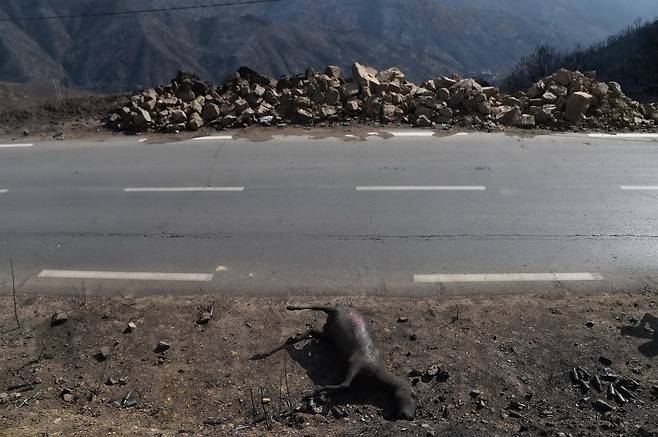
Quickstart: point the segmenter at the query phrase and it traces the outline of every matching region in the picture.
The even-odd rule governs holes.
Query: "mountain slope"
[[[65,19],[22,22],[0,22],[0,81],[48,83],[55,79],[66,85],[106,91],[116,91],[166,82],[179,69],[191,70],[216,81],[223,80],[242,64],[275,76],[297,72],[309,66],[321,67],[328,63],[346,66],[356,60],[380,67],[396,65],[404,69],[414,81],[453,71],[468,74],[505,71],[542,41],[562,49],[571,49],[578,42],[585,45],[601,39],[631,22],[639,15],[658,14],[658,4],[644,0],[636,0],[629,6],[625,0],[588,0],[587,5],[569,0],[536,1],[516,0],[346,0],[321,1],[292,0],[268,4],[192,10],[178,13]],[[185,0],[99,0],[92,2],[81,0],[4,0],[0,5],[0,17],[79,14],[195,4]]]

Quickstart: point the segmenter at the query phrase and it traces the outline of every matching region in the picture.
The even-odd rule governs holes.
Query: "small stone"
[[[51,318],[51,326],[57,326],[65,323],[68,319],[68,314],[65,312],[59,312],[54,314]]]
[[[312,419],[317,422],[322,423],[327,423],[328,421],[328,420],[325,416],[318,414],[312,416]]]
[[[10,401],[10,397],[9,396],[6,392],[2,392],[1,394],[0,392],[0,404],[2,404],[6,403]]]
[[[425,115],[419,115],[416,120],[415,125],[419,127],[432,127],[432,123],[430,119]]]
[[[578,384],[583,393],[586,393],[590,391],[590,387],[587,382],[583,381],[585,380],[580,380],[579,379]]]
[[[599,392],[603,391],[602,390],[602,385],[600,379],[598,375],[597,375],[591,380],[591,384],[593,388]]]
[[[400,316],[397,320],[398,323],[404,323],[408,322],[408,318],[403,316],[401,318]]]
[[[64,401],[69,403],[74,401],[75,398],[74,395],[70,394],[71,393],[67,393],[63,395],[62,398]]]
[[[597,399],[594,403],[593,405],[596,410],[602,413],[613,411],[615,408],[606,402],[600,399]]]
[[[599,362],[605,366],[609,366],[613,363],[612,359],[611,359],[606,356],[602,356],[599,358]]]
[[[592,321],[588,321],[584,323],[587,328],[593,328],[595,325],[596,324]]]
[[[169,350],[171,346],[170,343],[163,341],[159,341],[156,346],[154,350],[157,353],[161,353]]]
[[[640,388],[640,384],[636,381],[630,378],[621,378],[618,383],[620,385],[628,389],[632,390],[636,390]]]
[[[118,380],[114,378],[110,377],[106,380],[105,384],[109,386],[115,385],[119,384],[119,380]]]
[[[469,394],[471,397],[475,398],[479,398],[481,395],[481,391],[476,389],[472,389]]]
[[[95,356],[95,358],[99,361],[104,361],[109,357],[111,352],[111,348],[108,346],[102,346],[98,351]]]
[[[437,375],[439,373],[440,369],[438,365],[434,364],[427,369],[426,374],[427,375],[431,377],[433,377]]]
[[[129,322],[126,326],[123,332],[125,334],[130,333],[137,329],[137,325],[133,322]]]

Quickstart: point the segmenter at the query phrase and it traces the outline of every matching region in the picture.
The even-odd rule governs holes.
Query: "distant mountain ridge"
[[[193,10],[182,13],[64,19],[22,22],[0,22],[0,81],[46,83],[55,80],[65,85],[100,91],[119,91],[165,83],[180,69],[192,71],[215,81],[222,81],[243,64],[273,76],[302,71],[306,68],[335,64],[345,67],[355,61],[382,67],[393,65],[400,67],[414,80],[426,79],[441,73],[459,72],[464,74],[495,73],[507,70],[539,43],[546,43],[567,51],[579,43],[585,46],[621,29],[639,16],[658,15],[658,3],[653,0],[634,0],[630,6],[626,0],[607,0],[532,2],[523,0],[350,0],[318,1],[292,0],[268,4]],[[80,14],[190,4],[194,2],[166,0],[97,0],[92,2],[81,0],[4,0],[0,5],[0,17]]]

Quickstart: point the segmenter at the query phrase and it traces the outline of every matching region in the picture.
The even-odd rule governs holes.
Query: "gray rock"
[[[52,315],[51,320],[51,326],[55,326],[63,324],[68,321],[68,314],[65,312],[59,312]]]
[[[202,118],[199,114],[195,112],[189,117],[187,124],[188,129],[195,131],[201,128],[204,124],[204,122]]]
[[[439,88],[436,93],[436,97],[441,101],[447,102],[450,98],[450,92],[448,88]]]
[[[110,356],[111,352],[111,348],[108,346],[104,346],[100,348],[95,356],[95,358],[99,361],[105,361]]]
[[[167,351],[171,348],[171,344],[169,342],[163,341],[162,340],[158,342],[154,350],[157,353],[161,353]]]
[[[593,405],[596,410],[602,413],[604,413],[612,411],[616,408],[609,404],[605,401],[600,399],[597,399],[594,403]]]
[[[195,96],[194,92],[190,89],[182,89],[178,91],[177,96],[179,98],[185,102],[190,102],[194,100],[196,96]]]
[[[240,114],[248,108],[249,108],[249,105],[246,100],[242,99],[243,98],[239,98],[235,100],[234,105],[235,111]]]
[[[186,123],[187,121],[187,116],[184,111],[183,111],[179,109],[176,109],[171,112],[171,119],[173,123]]]
[[[213,103],[206,103],[203,108],[202,113],[201,111],[201,116],[205,123],[216,119],[220,117],[221,113],[220,112],[219,106]]]
[[[355,82],[348,82],[343,85],[341,94],[346,98],[349,99],[357,96],[359,92],[359,84]]]
[[[522,114],[514,123],[517,127],[525,129],[530,129],[534,128],[536,123],[535,121],[535,117],[531,115],[527,114]]]
[[[325,102],[330,105],[336,105],[340,103],[340,92],[338,89],[334,88],[328,88],[325,94]]]
[[[232,115],[225,115],[221,120],[220,125],[219,123],[220,128],[229,128],[233,126],[237,121],[238,119],[236,116]]]
[[[359,108],[359,102],[356,100],[350,100],[345,103],[345,109],[350,112],[357,112]]]
[[[600,103],[607,95],[609,90],[609,86],[606,83],[602,82],[598,82],[594,84],[593,84],[591,88],[591,94],[595,96],[599,101]]]
[[[376,78],[377,72],[376,70],[370,67],[365,66],[358,63],[353,63],[352,68],[353,80],[358,83],[358,84],[362,90],[365,89],[373,91],[380,85],[380,81]]]
[[[137,325],[133,322],[129,322],[124,329],[123,334],[131,333],[137,329]]]
[[[582,117],[587,111],[591,104],[593,96],[590,94],[582,92],[577,92],[568,97],[566,108],[564,114],[565,119],[573,123],[580,121]]]
[[[520,108],[516,106],[505,106],[500,108],[501,112],[497,115],[497,119],[501,121],[503,124],[510,125],[515,125],[520,118],[522,114]]]
[[[342,78],[342,72],[339,66],[330,65],[326,67],[325,72],[326,75],[333,78]]]
[[[564,86],[558,84],[554,84],[549,87],[547,91],[550,92],[558,97],[566,97],[568,94],[568,90],[569,89]]]
[[[544,94],[546,90],[546,86],[544,82],[540,81],[536,83],[531,85],[527,91],[527,95],[530,99],[534,99],[540,97]]]
[[[390,82],[394,80],[401,81],[405,80],[405,75],[397,68],[393,67],[382,71],[377,72],[375,76],[379,82]]]
[[[137,108],[132,114],[132,120],[133,126],[136,130],[140,131],[144,131],[151,125],[153,121],[151,116],[149,112],[141,108]]]
[[[419,127],[432,127],[433,125],[429,118],[425,115],[420,115],[420,116],[416,118],[416,120],[415,125]],[[397,320],[400,322],[400,319]]]
[[[494,98],[499,96],[499,92],[498,88],[494,87],[484,87],[483,86],[482,91],[486,96],[489,99]]]
[[[556,72],[555,71],[554,77],[555,81],[559,84],[566,87],[570,85],[573,79],[573,73],[570,71],[565,69],[561,69]]]
[[[554,104],[559,99],[556,95],[549,91],[547,91],[542,95],[541,99],[542,103]]]
[[[621,85],[617,82],[611,81],[612,82],[608,82],[609,92],[613,97],[619,97],[624,96]]]

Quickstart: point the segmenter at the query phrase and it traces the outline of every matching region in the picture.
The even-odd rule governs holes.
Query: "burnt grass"
[[[79,293],[68,297],[18,295],[19,330],[15,326],[12,294],[0,295],[0,436],[129,435],[133,436],[232,435],[368,435],[472,436],[508,435],[583,436],[655,435],[658,428],[658,335],[648,325],[638,326],[644,315],[658,316],[656,291],[622,294],[574,295],[559,290],[545,295],[459,297],[442,294],[433,299],[405,299],[366,297],[322,298],[229,298],[218,296],[87,297]],[[343,369],[329,344],[308,340],[260,361],[250,361],[249,356],[272,349],[289,337],[325,322],[323,313],[285,311],[286,303],[352,304],[366,315],[386,366],[413,384],[419,401],[415,422],[387,420],[388,398],[376,388],[357,381],[351,389],[334,395],[305,399],[315,385],[340,382]],[[605,390],[612,383],[625,396],[609,399]],[[613,410],[605,413],[594,407],[597,400],[605,401]],[[597,391],[593,379],[600,374],[603,392]]]

